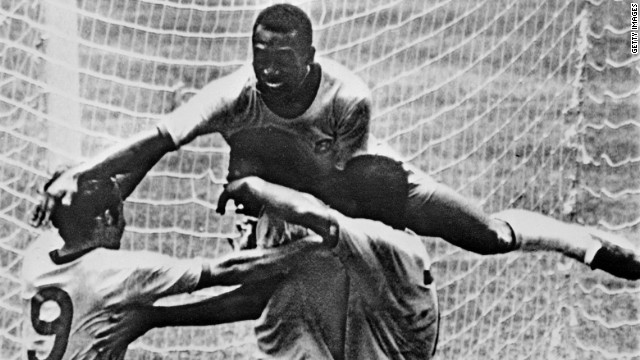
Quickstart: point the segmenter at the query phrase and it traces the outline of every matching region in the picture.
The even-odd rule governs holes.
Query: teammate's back
[[[25,322],[23,337],[29,359],[65,360],[78,359],[123,359],[127,345],[103,346],[98,338],[100,333],[113,321],[112,316],[124,306],[137,305],[151,305],[155,300],[168,295],[192,291],[201,279],[202,263],[195,261],[176,260],[158,253],[118,251],[124,226],[121,200],[115,184],[103,185],[81,191],[76,202],[72,207],[58,207],[52,213],[52,223],[58,230],[52,229],[45,232],[28,247],[24,260],[22,276],[23,282],[22,294]]]

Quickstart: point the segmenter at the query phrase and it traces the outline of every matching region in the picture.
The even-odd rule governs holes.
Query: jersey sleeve
[[[372,111],[371,91],[364,81],[349,69],[332,61],[323,60],[322,64],[336,81],[341,84],[335,95],[333,106],[333,118],[335,122],[332,127],[336,137],[335,148],[335,163],[338,168],[343,168],[344,164],[352,157],[360,153],[366,153],[368,149],[369,127]]]
[[[170,136],[177,148],[192,141],[198,136],[215,132],[221,132],[228,128],[238,114],[244,112],[251,101],[250,94],[247,90],[247,84],[251,81],[252,71],[250,66],[244,66],[235,72],[219,79],[214,80],[201,89],[187,102],[165,116],[158,126],[159,132]]]
[[[366,153],[367,149],[369,132],[369,126],[371,114],[371,103],[369,98],[365,97],[348,106],[338,117],[337,132],[337,136],[336,163],[338,168],[343,169],[347,161],[357,154]]]
[[[400,283],[422,285],[424,280],[424,271],[430,267],[429,259],[424,246],[417,236],[392,228],[380,222],[366,219],[353,219],[334,213],[333,217],[338,227],[338,239],[337,244],[333,250],[345,265],[355,267],[354,272],[360,274],[367,274],[366,281],[372,281],[371,287],[376,288],[386,284],[393,284]]]
[[[203,266],[203,260],[198,258],[190,259],[178,259],[163,254],[145,251],[111,251],[107,254],[108,249],[101,252],[94,252],[95,261],[86,263],[93,266],[93,270],[87,270],[100,272],[93,275],[102,282],[101,288],[108,294],[112,294],[114,302],[124,304],[128,303],[149,304],[160,298],[171,295],[194,291],[201,277]],[[101,259],[109,259],[109,262],[101,261]],[[102,266],[94,266],[98,263]]]

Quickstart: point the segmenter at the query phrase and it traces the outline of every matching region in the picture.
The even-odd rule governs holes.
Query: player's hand
[[[74,195],[75,195],[78,190],[78,180],[80,176],[79,172],[75,168],[71,168],[62,172],[57,178],[53,178],[46,188],[46,194],[55,199],[60,199],[63,206],[70,206]]]
[[[157,316],[153,306],[128,306],[120,309],[113,313],[109,318],[109,324],[102,330],[96,334],[97,341],[95,347],[103,350],[101,352],[127,348],[125,347],[150,330],[155,327],[154,320]]]
[[[29,224],[34,227],[39,227],[47,222],[49,217],[50,211],[48,213],[47,209],[50,209],[53,205],[54,200],[47,195],[44,189],[44,185],[38,189],[38,202],[31,212],[31,216],[29,220]]]
[[[219,198],[216,211],[220,214],[225,214],[226,210],[226,205],[232,199],[240,209],[238,212],[247,214],[247,210],[253,211],[257,205],[258,209],[262,204],[260,204],[260,195],[265,185],[265,181],[255,176],[251,176],[236,180],[226,185],[222,193]]]
[[[29,220],[30,225],[34,227],[38,227],[48,222],[51,212],[56,201],[56,199],[60,199],[63,205],[70,206],[72,199],[78,188],[78,184],[79,172],[68,166],[64,166],[55,171],[51,178],[39,189],[39,199],[38,203],[32,211],[31,217]]]

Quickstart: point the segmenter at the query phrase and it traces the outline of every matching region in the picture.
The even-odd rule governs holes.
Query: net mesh
[[[394,148],[400,156],[463,194],[477,199],[488,213],[513,206],[538,211],[559,218],[599,226],[637,238],[640,221],[638,164],[640,59],[629,52],[629,1],[476,1],[300,0],[295,2],[312,16],[317,52],[349,66],[372,87],[375,111],[371,129],[376,138]],[[28,212],[36,201],[36,190],[57,163],[80,160],[155,124],[157,120],[210,81],[233,71],[250,58],[250,34],[257,11],[274,2],[251,0],[77,0],[5,0],[0,7],[0,320],[0,359],[19,359],[26,353],[20,343],[21,314],[19,273],[24,249],[38,233],[27,225]],[[640,325],[638,285],[618,280],[552,254],[515,254],[487,257],[474,256],[434,238],[425,241],[435,260],[435,271],[443,313],[438,358],[445,359],[640,359],[637,331]],[[220,217],[213,211],[227,172],[228,148],[220,136],[205,136],[165,157],[141,184],[127,204],[128,229],[122,248],[157,251],[178,257],[214,257],[231,251],[227,238],[236,236],[233,216]],[[219,326],[154,330],[130,346],[129,359],[252,358],[256,346],[251,322]]]
[[[592,225],[598,225],[607,230],[627,235],[638,245],[638,231],[640,227],[640,127],[640,55],[632,55],[630,46],[631,14],[631,1],[618,1],[614,2],[592,1],[586,6],[587,20],[584,31],[584,39],[588,48],[583,52],[578,89],[581,95],[582,111],[577,116],[576,126],[579,134],[577,148],[578,173],[579,179],[575,210],[575,220]],[[568,300],[563,311],[571,321],[566,323],[566,340],[569,349],[574,349],[574,357],[586,359],[640,359],[639,330],[640,288],[636,285],[621,283],[597,273],[586,273],[581,276],[574,276],[568,285],[569,289]]]

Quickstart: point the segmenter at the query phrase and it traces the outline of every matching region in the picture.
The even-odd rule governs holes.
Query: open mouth
[[[268,88],[273,89],[277,89],[283,86],[284,82],[281,81],[277,82],[269,81],[265,81],[264,83]]]

